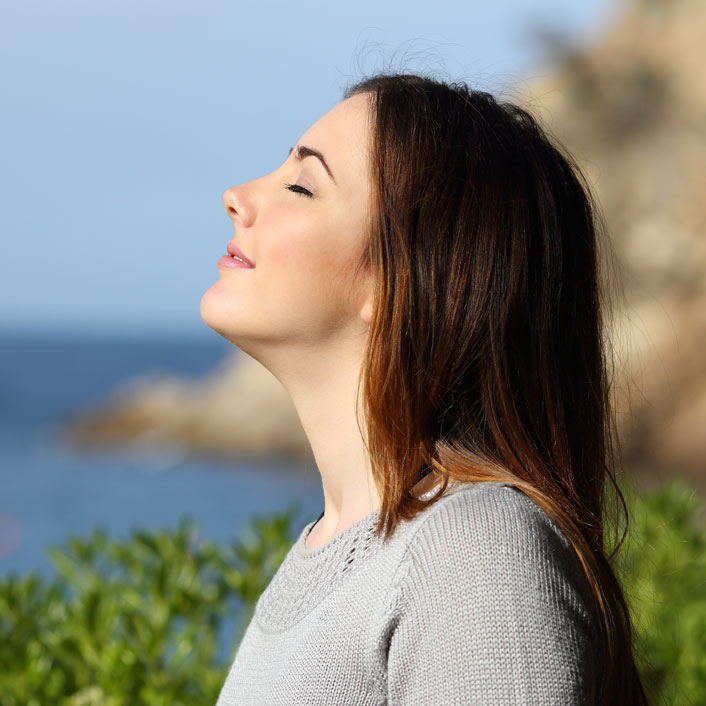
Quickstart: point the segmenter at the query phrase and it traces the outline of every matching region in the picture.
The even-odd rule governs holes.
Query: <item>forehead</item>
[[[369,122],[369,104],[367,95],[359,94],[345,100],[335,106],[312,125],[299,140],[299,144],[316,149],[323,153],[339,185],[345,188],[354,188],[367,179]]]

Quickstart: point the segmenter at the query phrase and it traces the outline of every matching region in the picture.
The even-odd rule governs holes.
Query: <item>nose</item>
[[[246,227],[251,224],[254,217],[254,209],[250,199],[248,198],[245,185],[228,188],[223,195],[223,200],[225,209],[228,216],[234,223],[239,222]]]

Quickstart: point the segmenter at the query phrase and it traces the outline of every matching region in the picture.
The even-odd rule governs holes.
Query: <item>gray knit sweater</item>
[[[522,492],[502,482],[450,484],[444,497],[412,520],[402,522],[386,545],[372,536],[378,509],[318,548],[307,551],[304,542],[315,522],[306,525],[261,597],[237,651],[216,706],[442,706],[478,704],[591,705],[595,700],[594,620],[588,606],[589,587],[566,538],[542,510]]]

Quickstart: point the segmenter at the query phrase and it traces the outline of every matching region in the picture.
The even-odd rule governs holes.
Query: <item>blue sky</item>
[[[224,189],[276,169],[299,136],[338,100],[346,84],[391,62],[398,68],[437,71],[497,94],[548,70],[531,28],[541,23],[560,30],[570,42],[583,43],[600,32],[621,8],[614,0],[470,2],[362,1],[253,2],[123,0],[119,2],[4,0],[0,5],[0,244],[0,330],[214,335],[198,315],[202,293],[218,278],[216,263],[233,231],[221,204]]]

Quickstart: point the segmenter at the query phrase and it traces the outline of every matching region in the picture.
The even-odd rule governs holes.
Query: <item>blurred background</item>
[[[622,283],[611,325],[617,356],[616,394],[626,470],[646,488],[677,475],[706,490],[706,159],[705,4],[697,0],[511,0],[501,3],[356,2],[105,2],[6,0],[0,4],[0,239],[0,574],[52,571],[44,550],[72,531],[84,535],[100,523],[114,536],[125,536],[133,526],[171,528],[183,514],[197,519],[202,536],[219,542],[234,537],[250,515],[280,510],[293,499],[301,504],[300,527],[323,509],[320,479],[290,400],[271,374],[209,329],[199,316],[200,297],[218,277],[216,263],[233,231],[221,203],[224,189],[276,169],[301,134],[339,100],[345,85],[380,68],[430,71],[526,104],[574,155],[589,176],[606,214]]]

